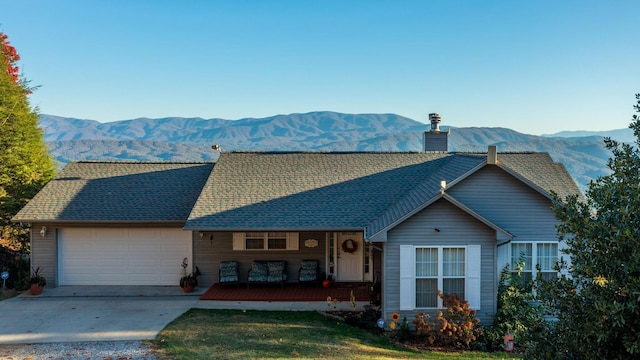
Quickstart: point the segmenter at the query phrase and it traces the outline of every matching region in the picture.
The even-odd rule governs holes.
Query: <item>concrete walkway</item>
[[[194,293],[184,294],[179,287],[129,286],[64,286],[56,288],[45,288],[43,295],[31,296],[26,292],[17,297],[0,302],[0,344],[16,344],[64,342],[137,340],[154,339],[158,333],[172,321],[191,308],[218,309],[301,311],[306,310],[351,310],[350,303],[338,303],[335,308],[324,302],[267,302],[245,301],[200,301],[199,297],[206,289],[197,289]],[[358,308],[362,308],[367,303],[358,303]]]

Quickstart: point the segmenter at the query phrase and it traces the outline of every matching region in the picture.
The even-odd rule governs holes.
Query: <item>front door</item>
[[[337,254],[337,265],[336,281],[363,281],[363,256],[364,252],[363,247],[363,240],[362,233],[354,232],[345,232],[341,233],[338,233],[336,246]]]

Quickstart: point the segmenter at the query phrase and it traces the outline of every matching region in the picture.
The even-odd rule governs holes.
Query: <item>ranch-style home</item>
[[[31,224],[32,267],[40,267],[53,286],[76,285],[177,285],[181,272],[180,264],[185,257],[201,271],[200,286],[211,286],[219,282],[220,262],[233,260],[239,263],[239,283],[246,284],[254,261],[286,261],[286,285],[296,284],[302,260],[318,260],[321,272],[332,275],[335,281],[349,283],[372,282],[380,284],[383,317],[395,311],[411,319],[417,311],[433,312],[442,305],[436,291],[461,294],[477,312],[477,316],[486,324],[495,314],[498,277],[504,266],[525,257],[526,276],[556,276],[552,266],[559,255],[552,204],[552,191],[563,197],[581,193],[563,165],[553,161],[547,153],[498,153],[495,146],[489,146],[487,153],[447,152],[447,132],[440,131],[435,121],[424,135],[424,152],[386,153],[372,152],[223,152],[215,163],[71,162],[15,216],[14,221]]]

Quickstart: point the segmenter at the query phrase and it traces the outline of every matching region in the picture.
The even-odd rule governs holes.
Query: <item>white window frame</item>
[[[448,245],[420,246],[408,245],[400,245],[399,267],[400,273],[400,310],[433,309],[437,308],[418,308],[416,305],[416,249],[421,248],[438,248],[439,254],[443,253],[440,249],[449,248],[465,248],[465,298],[472,309],[479,310],[481,297],[481,245],[475,245],[458,246]],[[439,256],[438,261],[439,273],[439,278],[442,278],[442,257]],[[438,309],[442,309],[442,301],[438,297]],[[442,291],[442,283],[439,279],[438,288]]]
[[[252,231],[248,232],[233,232],[233,250],[236,251],[295,251],[299,250],[299,233],[295,232],[269,232]],[[269,249],[268,247],[269,233],[278,233],[285,234],[286,240],[286,249]],[[263,243],[263,247],[258,249],[247,249],[246,247],[247,233],[254,234],[262,234]],[[252,239],[257,239],[257,237],[252,237]]]
[[[436,289],[442,291],[444,294],[444,285],[445,279],[463,279],[466,285],[466,255],[467,251],[465,246],[417,246],[415,248],[416,254],[420,249],[435,250],[437,255],[437,265],[436,275],[425,275],[421,276],[417,274],[417,270],[415,275],[416,282],[420,279],[427,279],[436,280]],[[454,276],[444,276],[444,250],[455,250],[463,250],[464,259],[463,274]],[[423,306],[416,304],[416,308],[425,309],[440,309],[444,308],[442,299],[437,295],[436,300],[437,306],[433,307]],[[415,266],[418,266],[416,258]]]
[[[547,244],[551,244],[556,246],[556,253],[555,262],[559,261],[560,257],[560,244],[556,241],[521,241],[510,243],[509,250],[509,259],[510,269],[513,274],[519,271],[516,267],[512,266],[519,261],[520,255],[514,256],[517,255],[513,253],[513,244],[526,244],[531,245],[531,269],[521,271],[524,273],[531,273],[531,279],[534,280],[537,278],[538,273],[537,266],[540,262],[539,263],[538,250],[538,245]],[[540,273],[554,273],[559,274],[553,269],[553,265],[551,270],[541,270]]]

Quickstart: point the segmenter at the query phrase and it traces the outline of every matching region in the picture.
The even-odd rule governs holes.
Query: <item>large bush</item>
[[[571,257],[571,264],[560,264],[559,270],[567,274],[548,282],[542,282],[539,293],[545,307],[557,317],[557,322],[548,323],[541,331],[531,350],[527,354],[530,358],[547,359],[623,359],[640,358],[640,149],[640,118],[635,114],[630,126],[636,138],[635,145],[620,143],[611,139],[605,139],[605,146],[614,154],[607,164],[611,171],[610,175],[601,177],[590,183],[585,195],[586,201],[576,196],[557,200],[554,210],[559,221],[558,232],[560,240],[569,245],[565,252]],[[640,94],[636,94],[637,104],[633,107],[640,113]]]
[[[456,294],[444,294],[439,291],[438,294],[443,301],[446,312],[438,311],[436,318],[433,322],[428,315],[421,312],[416,315],[413,324],[415,325],[418,338],[430,345],[434,345],[455,348],[468,349],[477,338],[481,329],[478,327],[479,319],[475,318],[476,310],[471,309],[467,301],[462,299]]]
[[[498,288],[497,311],[493,324],[489,327],[484,328],[482,339],[480,346],[481,350],[498,351],[504,349],[504,335],[514,334],[515,351],[521,351],[530,346],[533,337],[540,332],[540,328],[543,323],[543,310],[541,305],[535,301],[532,290],[533,286],[532,282],[525,280],[520,271],[513,272],[508,265],[501,272]]]

